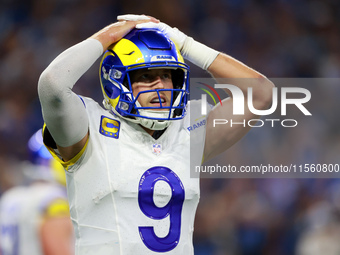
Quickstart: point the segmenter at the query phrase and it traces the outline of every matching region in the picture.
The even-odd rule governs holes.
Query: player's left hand
[[[176,43],[180,50],[181,49],[182,49],[184,42],[187,37],[186,35],[176,28],[171,27],[155,18],[150,16],[142,15],[126,14],[128,15],[121,15],[117,16],[117,20],[122,21],[138,21],[145,20],[143,21],[149,20],[149,22],[138,24],[137,23],[136,28],[140,29],[143,28],[152,28],[157,29],[164,33],[165,34],[172,40]]]
[[[120,21],[147,21],[149,20],[151,22],[159,22],[159,20],[155,18],[150,16],[144,15],[127,14],[125,15],[121,15],[117,16],[117,20]]]
[[[215,59],[219,53],[219,52],[208,47],[200,43],[195,41],[193,38],[188,36],[175,27],[172,27],[156,19],[149,16],[141,15],[135,15],[130,14],[126,15],[118,16],[119,20],[139,22],[139,24],[136,24],[135,28],[139,29],[146,28],[151,28],[159,30],[166,35],[176,44],[180,51],[183,57],[198,66],[205,70],[208,68]],[[146,18],[150,18],[150,20],[144,20]],[[145,21],[147,22],[141,22]]]
[[[144,23],[138,24],[136,26],[137,29],[146,28],[152,28],[160,30],[162,32],[167,35],[170,39],[176,43],[180,50],[182,50],[185,41],[188,37],[188,36],[175,27],[171,27],[168,25],[162,22],[155,23],[153,22],[148,22]]]

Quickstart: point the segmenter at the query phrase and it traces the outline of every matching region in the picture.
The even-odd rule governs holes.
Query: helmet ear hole
[[[183,70],[181,69],[174,69],[176,70],[171,70],[172,80],[174,89],[180,89],[184,86],[183,85],[185,79],[185,75]]]

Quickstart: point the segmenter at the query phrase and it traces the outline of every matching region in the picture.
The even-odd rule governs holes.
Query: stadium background
[[[37,83],[40,73],[61,51],[88,37],[104,26],[114,21],[117,15],[129,13],[152,15],[208,45],[231,55],[271,78],[302,78],[309,77],[340,78],[340,2],[336,0],[261,0],[257,1],[235,0],[147,0],[143,1],[93,0],[0,0],[0,194],[10,187],[25,181],[18,167],[19,162],[27,159],[26,141],[43,124],[37,93]],[[338,179],[286,179],[235,179],[220,178],[216,179],[201,179],[201,200],[196,217],[194,241],[196,254],[232,255],[293,254],[340,254],[340,227],[339,223],[340,203],[340,183]],[[284,136],[289,140],[283,140],[282,129],[259,129],[246,136],[239,147],[225,156],[225,160],[246,161],[248,156],[260,159],[269,151],[272,158],[294,154],[299,162],[323,163],[319,160],[337,159],[340,145],[340,134],[337,101],[340,95],[340,88],[324,89],[319,86],[311,88],[312,97],[318,97],[317,104],[313,109],[319,113],[320,125],[307,125],[301,132],[289,131]],[[102,102],[96,64],[80,80],[76,90],[79,94],[90,96]],[[210,77],[191,64],[191,77]],[[265,149],[255,149],[254,142],[260,147]],[[323,146],[318,146],[321,139]]]

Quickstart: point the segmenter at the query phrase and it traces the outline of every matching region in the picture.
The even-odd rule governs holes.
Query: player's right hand
[[[99,41],[100,41],[103,47],[104,51],[112,44],[118,41],[131,31],[138,24],[148,22],[152,23],[156,22],[160,22],[156,19],[151,17],[148,17],[144,15],[143,18],[131,18],[131,20],[121,20],[115,23],[109,25],[99,31],[90,37]],[[147,19],[142,19],[145,18]]]

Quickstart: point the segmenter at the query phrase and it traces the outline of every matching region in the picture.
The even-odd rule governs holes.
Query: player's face
[[[136,99],[138,93],[148,90],[163,89],[173,89],[173,85],[171,73],[171,70],[167,69],[140,69],[132,73],[130,78],[131,78],[133,94]],[[158,95],[156,91],[152,92],[140,93],[137,99],[142,107],[151,107],[170,106],[172,91],[159,91],[160,97]]]

